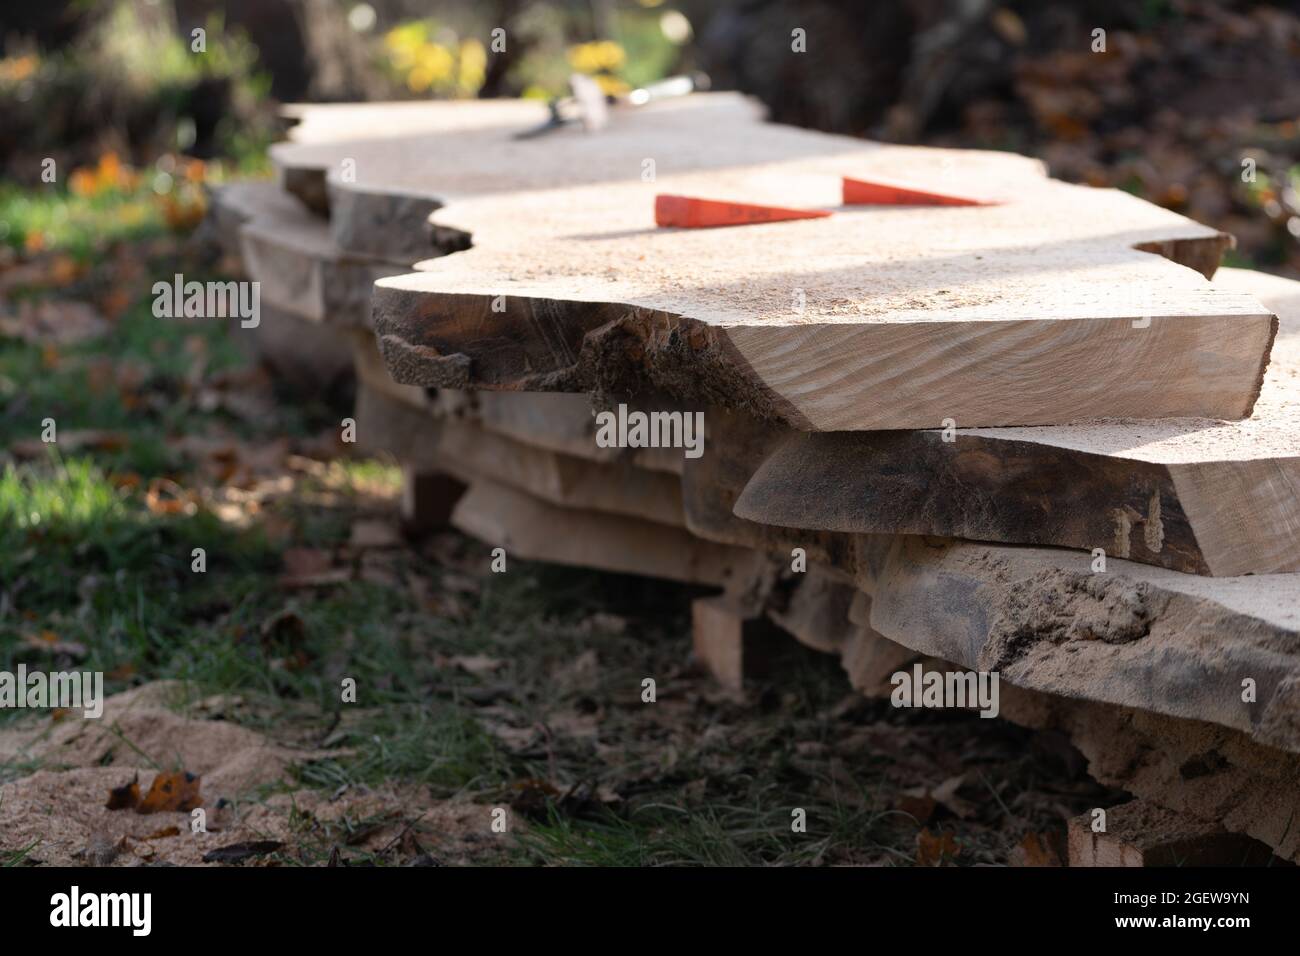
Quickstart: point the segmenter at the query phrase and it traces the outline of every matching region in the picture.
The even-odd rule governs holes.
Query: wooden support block
[[[1136,800],[1106,809],[1106,832],[1093,832],[1091,813],[1070,819],[1068,826],[1069,865],[1082,867],[1238,866],[1267,864],[1272,855],[1267,846],[1242,834],[1225,832],[1219,825],[1183,815],[1154,804]]]
[[[403,528],[407,533],[417,536],[448,527],[453,510],[466,489],[466,485],[450,475],[440,472],[420,470],[410,465],[404,465],[401,501],[401,516]]]
[[[769,668],[773,631],[762,611],[748,606],[733,596],[725,595],[696,599],[692,604],[692,636],[695,656],[724,687],[734,690],[741,690],[745,680],[764,676]]]

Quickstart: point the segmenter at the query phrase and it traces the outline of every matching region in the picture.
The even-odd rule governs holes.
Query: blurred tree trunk
[[[514,95],[515,91],[506,86],[509,72],[518,61],[523,51],[521,42],[509,36],[509,24],[524,6],[523,0],[494,0],[492,13],[489,18],[491,24],[486,42],[491,44],[491,30],[500,27],[507,30],[507,43],[504,52],[489,52],[484,82],[477,95],[481,98],[495,98]]]
[[[371,62],[365,35],[358,33],[349,25],[346,7],[335,0],[291,0],[303,36],[310,73],[308,96],[312,101],[347,101],[376,99],[382,92],[383,87],[378,81],[375,64]]]

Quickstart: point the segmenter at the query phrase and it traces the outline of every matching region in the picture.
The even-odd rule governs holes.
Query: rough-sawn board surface
[[[761,123],[752,105],[733,95],[690,97],[619,116],[598,136],[567,129],[527,142],[510,138],[521,127],[517,106],[445,120],[437,131],[336,142],[289,143],[275,152],[283,171],[315,170],[327,179],[332,229],[340,248],[382,256],[391,237],[413,235],[413,227],[392,214],[393,203],[422,202],[435,258],[420,264],[424,274],[383,280],[376,285],[375,316],[384,352],[397,380],[414,384],[534,390],[630,390],[649,382],[679,398],[744,408],[808,431],[938,427],[948,418],[963,426],[1063,423],[1089,417],[1245,416],[1254,402],[1274,325],[1269,313],[1244,294],[1215,289],[1150,249],[1210,274],[1227,238],[1121,192],[1072,186],[1046,179],[1038,162],[1014,155],[889,146]],[[835,207],[841,175],[885,176],[1008,200],[989,207],[851,207],[828,219],[706,230],[655,230],[652,198],[661,192],[812,208]]]

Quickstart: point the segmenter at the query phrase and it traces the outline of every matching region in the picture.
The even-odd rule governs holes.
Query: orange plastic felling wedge
[[[655,197],[655,222],[660,227],[696,228],[728,226],[826,217],[832,214],[828,211],[796,209],[773,206],[703,199],[683,196],[661,194]]]
[[[845,205],[931,205],[954,206],[984,206],[1001,204],[1000,200],[967,196],[930,190],[895,181],[879,179],[865,180],[842,177],[842,200]]]

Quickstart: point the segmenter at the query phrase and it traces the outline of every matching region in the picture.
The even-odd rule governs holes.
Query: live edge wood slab
[[[826,431],[1066,423],[1092,417],[1157,418],[1184,416],[1236,419],[1249,415],[1259,390],[1276,320],[1248,296],[1216,289],[1188,269],[1107,241],[1057,244],[1033,226],[1038,202],[996,207],[853,213],[826,219],[703,231],[670,231],[550,244],[537,255],[515,249],[500,257],[482,248],[432,261],[424,274],[379,280],[372,300],[374,324],[386,362],[399,382],[432,386],[631,393],[651,385],[678,398],[743,409],[801,430]],[[992,251],[983,240],[1006,231],[1019,232],[1024,247]],[[966,248],[936,255],[929,244],[935,235],[965,236]],[[1063,186],[1082,217],[1088,191]],[[980,224],[951,222],[957,216],[997,218]],[[1122,208],[1137,200],[1115,192],[1108,197]],[[802,293],[805,313],[798,316],[787,306]]]
[[[815,531],[923,534],[1001,542],[1104,550],[1108,555],[1187,572],[1220,576],[1300,571],[1300,282],[1248,271],[1224,269],[1214,285],[1249,292],[1281,316],[1281,327],[1259,401],[1249,420],[1174,419],[1156,422],[1117,420],[1052,427],[861,434],[788,435],[758,464],[734,506],[737,517],[764,524]],[[746,458],[720,429],[713,451],[735,462]]]
[[[1247,294],[1213,287],[1201,274],[1138,248],[1222,249],[1220,234],[1121,192],[1072,186],[1037,175],[1034,166],[934,151],[830,140],[820,155],[808,133],[771,126],[764,135],[787,142],[787,158],[735,158],[731,167],[672,173],[669,151],[648,135],[641,151],[664,158],[655,183],[642,182],[631,165],[624,178],[524,191],[496,190],[450,198],[432,214],[432,225],[473,237],[468,249],[419,263],[420,273],[377,281],[371,306],[385,361],[399,382],[429,386],[628,394],[652,386],[676,398],[743,409],[809,431],[1061,424],[1089,418],[1246,417],[1257,396],[1275,328],[1274,316]],[[835,207],[840,174],[907,171],[914,180],[945,176],[944,160],[981,181],[972,191],[1009,197],[1003,205],[980,207],[850,207],[828,218],[703,230],[654,228],[654,194],[661,192],[810,208]],[[574,146],[564,160],[580,169],[584,154]]]
[[[678,398],[741,408],[811,431],[962,426],[1057,424],[1089,417],[1246,416],[1255,398],[1273,329],[1271,316],[1247,295],[1215,290],[1177,262],[1208,276],[1230,238],[1117,191],[1072,186],[1047,179],[1037,161],[1009,154],[889,146],[763,123],[751,103],[733,95],[707,94],[620,114],[599,135],[564,129],[526,142],[511,139],[523,124],[520,106],[411,114],[409,137],[384,128],[362,139],[284,144],[273,153],[287,184],[300,177],[321,179],[335,242],[342,250],[390,258],[413,243],[435,257],[419,264],[423,274],[378,281],[373,306],[382,349],[397,380],[411,384],[528,390],[632,392],[646,382]],[[660,193],[835,211],[831,218],[696,231],[654,228],[654,197]],[[1006,201],[987,207],[839,206],[842,176],[894,179]]]
[[[214,217],[220,231],[232,236],[248,276],[261,284],[261,301],[313,322],[364,326],[369,323],[371,286],[376,279],[410,271],[410,263],[390,262],[342,251],[331,240],[328,222],[312,214],[273,181],[245,181],[222,186],[214,192]]]

